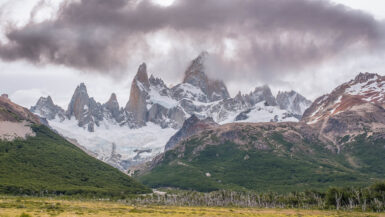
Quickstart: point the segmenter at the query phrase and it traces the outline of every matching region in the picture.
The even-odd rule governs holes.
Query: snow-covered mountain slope
[[[352,108],[356,106],[362,105],[367,103],[384,107],[385,103],[385,76],[381,76],[377,74],[367,73],[360,73],[356,78],[339,86],[329,94],[320,97],[306,110],[302,120],[309,124],[315,124]]]
[[[223,124],[227,123],[236,122],[296,122],[299,120],[295,117],[296,115],[295,114],[291,114],[286,111],[274,106],[265,106],[266,102],[264,100],[263,102],[257,103],[253,108],[243,112],[239,114],[235,117],[235,121],[231,121],[232,119],[231,120],[230,118],[228,122],[223,122]]]
[[[144,161],[150,160],[155,156],[163,151],[165,145],[171,136],[175,134],[176,130],[172,128],[166,128],[162,129],[159,125],[149,123],[145,126],[135,129],[131,129],[127,127],[122,127],[115,123],[107,120],[101,121],[98,128],[97,126],[93,132],[89,132],[87,129],[79,128],[78,123],[75,119],[67,119],[62,122],[59,118],[49,121],[50,126],[59,132],[65,137],[75,139],[77,144],[83,146],[86,150],[99,159],[108,163],[124,171],[128,168]]]
[[[98,158],[118,168],[124,170],[137,163],[149,160],[161,151],[170,137],[177,131],[190,116],[194,115],[200,119],[212,118],[216,123],[221,124],[235,122],[266,122],[299,121],[302,109],[306,108],[308,100],[294,92],[280,95],[279,102],[283,102],[281,108],[276,97],[272,93],[268,86],[257,87],[249,94],[239,94],[233,98],[230,97],[225,84],[221,81],[210,79],[205,72],[205,59],[208,53],[201,53],[187,68],[183,82],[169,89],[162,79],[148,76],[146,63],[141,64],[136,75],[132,82],[129,100],[124,108],[120,107],[116,95],[112,94],[108,102],[101,104],[88,95],[86,86],[82,83],[76,89],[66,111],[55,105],[50,97],[41,98],[31,111],[48,120],[50,126],[66,137],[71,139]]]

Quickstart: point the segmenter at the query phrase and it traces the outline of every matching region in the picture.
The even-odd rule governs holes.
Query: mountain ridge
[[[225,85],[222,81],[210,79],[206,74],[205,64],[207,53],[203,53],[190,62],[185,72],[185,77],[181,83],[169,88],[161,78],[157,78],[152,75],[148,76],[146,63],[141,64],[132,82],[129,100],[124,108],[119,107],[116,94],[112,94],[108,102],[101,104],[88,95],[84,82],[76,88],[66,111],[55,105],[50,97],[40,99],[36,105],[31,108],[32,112],[46,118],[52,127],[64,136],[75,140],[90,151],[97,154],[99,159],[111,159],[112,147],[116,149],[122,158],[113,160],[123,164],[118,167],[128,169],[129,165],[135,165],[141,161],[146,161],[150,158],[155,156],[162,151],[172,132],[179,130],[187,119],[193,115],[200,119],[211,118],[219,124],[235,122],[265,122],[298,121],[302,115],[301,111],[288,111],[280,108],[275,97],[268,86],[257,87],[248,94],[239,94],[232,98],[229,94]],[[149,147],[150,142],[146,142],[139,138],[127,147],[122,141],[126,139],[124,135],[118,135],[121,139],[115,139],[107,138],[106,134],[122,127],[118,131],[123,133],[124,127],[131,131],[140,130],[149,133],[154,126],[160,126],[159,146]],[[296,101],[287,99],[287,107],[296,107],[301,103],[305,104],[309,102],[303,97]],[[137,157],[133,150],[147,150],[151,148],[151,152],[143,152]],[[156,138],[149,135],[152,144]],[[84,130],[94,134],[85,133],[79,133]],[[75,121],[80,130],[76,129]]]

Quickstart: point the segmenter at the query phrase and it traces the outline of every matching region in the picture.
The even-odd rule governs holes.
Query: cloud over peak
[[[296,70],[307,66],[321,63],[328,59],[356,50],[363,52],[383,51],[383,24],[368,14],[323,0],[212,0],[176,0],[170,7],[163,7],[148,0],[80,0],[74,1],[66,0],[62,4],[55,18],[39,22],[30,21],[23,27],[9,27],[5,30],[7,41],[0,44],[0,58],[6,61],[24,60],[39,64],[56,64],[93,72],[110,73],[124,68],[129,60],[137,55],[150,56],[159,48],[150,45],[151,36],[158,32],[165,32],[173,40],[177,40],[184,43],[171,43],[174,51],[183,52],[183,44],[190,44],[197,53],[206,48],[215,58],[215,64],[229,66],[225,68],[235,71],[244,71],[251,75],[258,71],[274,75],[283,71]],[[232,46],[230,58],[227,51]],[[44,4],[43,0],[38,4]]]

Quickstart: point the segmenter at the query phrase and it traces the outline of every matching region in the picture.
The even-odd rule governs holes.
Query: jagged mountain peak
[[[193,60],[190,66],[190,67],[194,68],[198,69],[196,68],[201,68],[202,66],[202,70],[203,69],[205,62],[207,59],[209,55],[210,54],[206,51],[203,51],[194,59]]]
[[[89,99],[89,95],[88,94],[86,85],[84,83],[80,83],[76,88],[72,97],[71,102],[72,100],[75,101],[81,99],[87,99],[87,100]]]
[[[201,89],[203,93],[207,95],[208,99],[211,101],[216,101],[229,98],[230,96],[228,92],[227,88],[223,81],[212,79],[209,78],[206,74],[205,62],[207,58],[208,54],[207,52],[202,52],[199,56],[192,61],[190,65],[185,72],[185,76],[182,83],[187,83],[192,85]]]
[[[274,97],[270,88],[268,85],[265,85],[257,87],[251,93],[244,96],[248,102],[252,105],[254,105],[260,102],[265,101],[267,106],[276,106],[277,104],[275,97]]]
[[[146,63],[142,63],[139,67],[136,75],[133,82],[140,82],[144,87],[148,89],[150,86],[149,80],[147,72],[147,67]]]
[[[117,97],[115,93],[112,93],[107,103],[110,102],[117,102]]]
[[[373,73],[360,73],[352,80],[341,85],[336,88],[329,94],[319,97],[304,114],[303,122],[304,121],[310,124],[315,124],[346,111],[352,110],[355,106],[360,106],[364,104],[368,104],[377,105],[384,108],[385,100],[385,76],[381,76]]]
[[[93,132],[94,130],[94,124],[99,125],[99,121],[103,120],[102,108],[100,104],[95,101],[94,99],[89,97],[85,84],[81,83],[76,89],[72,97],[66,113],[66,115],[70,120],[72,116],[77,120],[80,127],[83,127],[87,125],[88,131]]]
[[[71,101],[68,107],[67,114],[68,116],[72,116],[73,115],[78,119],[81,112],[82,112],[85,105],[88,104],[89,98],[89,94],[88,96],[86,85],[83,83],[81,83],[81,84],[77,86],[71,99]]]
[[[251,94],[257,94],[268,93],[272,93],[272,92],[269,86],[265,84],[265,85],[255,87]]]
[[[188,83],[194,86],[199,87],[201,88],[203,92],[207,92],[208,78],[204,71],[205,70],[204,61],[204,56],[206,55],[200,55],[192,61],[190,65],[185,72],[185,76],[183,80],[183,83]]]
[[[134,119],[134,120],[138,126],[144,126],[146,121],[147,121],[147,105],[146,101],[148,94],[150,90],[150,82],[148,78],[147,69],[147,67],[145,63],[144,63],[139,66],[138,71],[135,77],[132,82],[129,101],[128,101],[126,105],[125,110],[133,115]]]
[[[88,94],[87,92],[87,88],[85,84],[85,82],[84,84],[83,82],[79,84],[76,89],[75,92],[82,92]]]
[[[116,94],[114,93],[112,93],[109,100],[103,105],[104,109],[110,112],[106,114],[108,118],[108,115],[112,115],[110,116],[118,123],[120,123],[124,119],[120,110],[120,109]]]
[[[356,82],[363,83],[368,81],[372,79],[376,79],[382,76],[378,75],[380,74],[375,73],[371,73],[367,72],[363,73],[362,72],[360,73],[355,77],[353,81]]]
[[[60,107],[54,104],[54,103],[51,97],[49,96],[46,97],[40,97],[38,101],[35,106],[32,106],[30,110],[31,112],[39,115],[49,120],[52,120],[56,118],[57,115],[62,121],[64,118],[64,110]]]
[[[154,76],[152,73],[149,79],[150,86],[154,86],[162,88],[164,88],[168,89],[168,87],[167,87],[162,79]]]
[[[50,105],[54,105],[53,101],[51,97],[52,96],[48,96],[46,97],[40,97],[37,103],[37,105],[44,105],[42,104],[48,105],[46,104]]]
[[[312,102],[300,94],[293,90],[289,91],[279,91],[276,98],[278,104],[280,108],[301,116],[305,111],[308,107],[310,107]]]

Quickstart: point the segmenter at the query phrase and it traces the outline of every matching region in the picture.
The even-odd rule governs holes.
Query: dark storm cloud
[[[306,66],[319,63],[356,47],[366,51],[382,49],[382,24],[370,15],[325,1],[311,0],[186,0],[177,0],[171,7],[160,7],[146,0],[140,2],[125,0],[81,0],[79,1],[67,1],[63,3],[55,19],[37,23],[32,21],[22,27],[8,27],[6,31],[7,43],[0,44],[0,56],[3,60],[10,61],[23,59],[38,64],[51,63],[100,72],[109,72],[125,66],[128,59],[138,53],[145,53],[151,50],[146,40],[147,35],[163,30],[171,32],[175,38],[203,46],[216,48],[215,56],[218,64],[231,65],[272,73],[290,69],[299,69]],[[230,39],[238,46],[232,63],[224,57],[224,39]],[[41,7],[41,1],[37,7]]]

